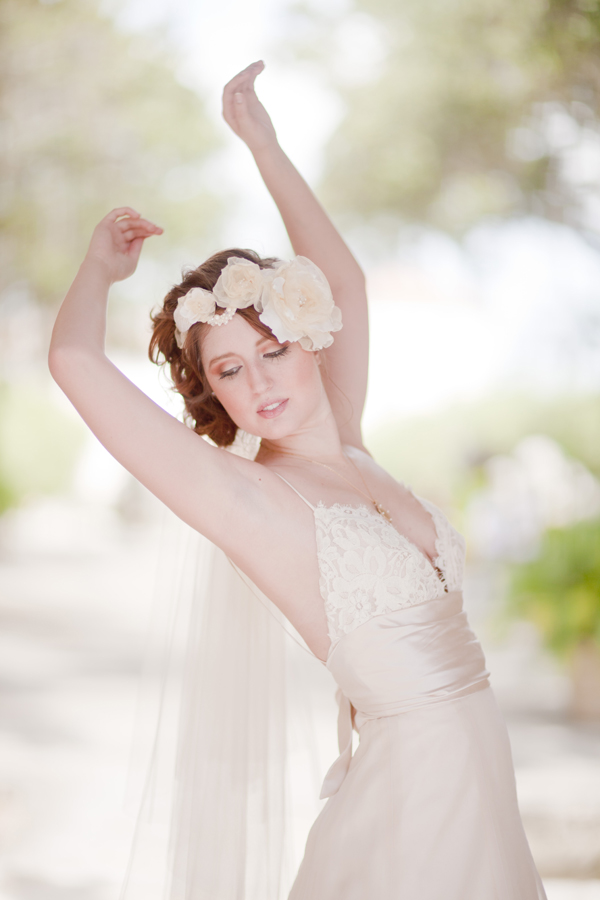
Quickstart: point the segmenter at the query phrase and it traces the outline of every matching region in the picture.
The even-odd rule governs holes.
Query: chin
[[[247,410],[238,410],[241,414],[237,416],[232,415],[228,410],[229,414],[239,429],[254,436],[271,441],[281,440],[299,432],[304,431],[312,425],[318,417],[319,408],[317,403],[298,402],[296,397],[279,417],[269,419],[265,419],[257,415],[253,415],[247,418]]]
[[[279,423],[271,425],[267,424],[266,427],[261,422],[261,425],[257,426],[251,433],[262,439],[273,441],[280,440],[287,437],[295,431],[296,429],[287,426],[283,423]]]
[[[240,426],[244,431],[248,431],[258,437],[271,441],[276,441],[284,439],[302,430],[306,427],[306,421],[299,421],[297,417],[292,418],[291,416],[284,413],[280,418],[272,420],[261,420],[252,423],[252,428],[248,422],[248,427]]]

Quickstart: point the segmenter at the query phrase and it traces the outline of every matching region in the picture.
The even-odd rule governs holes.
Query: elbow
[[[51,344],[48,355],[48,366],[51,376],[61,389],[69,396],[69,387],[77,380],[79,380],[84,362],[81,352],[77,348],[66,346]]]
[[[53,342],[51,342],[48,352],[48,356],[47,361],[49,370],[53,378],[55,378],[55,372],[59,363],[58,359],[59,355],[58,351]]]
[[[57,381],[61,364],[61,354],[59,349],[51,342],[48,353],[48,368],[54,380]]]
[[[62,388],[68,376],[68,372],[74,368],[74,362],[70,357],[69,352],[62,347],[51,344],[48,355],[48,367],[51,375],[55,382]]]
[[[67,396],[71,399],[74,394],[79,394],[83,383],[93,384],[99,373],[99,368],[107,362],[105,355],[83,347],[66,344],[51,343],[48,355],[48,367],[51,375],[54,380]]]

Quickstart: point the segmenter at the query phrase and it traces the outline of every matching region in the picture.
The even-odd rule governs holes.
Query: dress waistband
[[[340,755],[326,774],[320,797],[324,798],[335,794],[345,778],[352,756],[352,708],[355,708],[355,725],[358,731],[367,720],[399,714],[438,703],[451,701],[489,686],[489,677],[482,648],[469,626],[460,591],[455,591],[430,601],[374,617],[348,634],[342,636],[328,656],[327,665],[338,685],[337,699],[339,704],[338,739]]]

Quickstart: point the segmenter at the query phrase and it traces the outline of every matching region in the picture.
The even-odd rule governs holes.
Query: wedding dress
[[[520,817],[509,737],[490,684],[483,651],[468,623],[461,592],[465,554],[464,540],[434,503],[417,498],[431,516],[435,528],[437,557],[433,562],[379,514],[363,506],[310,504],[290,483],[286,482],[314,512],[320,580],[331,642],[326,664],[338,686],[340,756],[327,772],[321,796],[329,798],[309,833],[304,857],[288,900],[543,900],[546,896],[532,857]],[[352,726],[360,735],[359,747],[352,756]]]
[[[324,667],[285,634],[289,628],[280,612],[214,545],[179,522],[191,544],[179,577],[173,581],[183,657],[171,651],[137,826],[122,900],[392,900],[545,900],[546,896],[529,848],[520,817],[509,737],[490,684],[483,651],[468,623],[461,594],[465,556],[465,541],[433,503],[416,498],[431,515],[436,534],[435,559],[430,560],[389,522],[365,506],[311,504],[286,482],[313,511],[320,581],[331,645]],[[298,698],[307,692],[309,671],[337,682],[339,756],[325,776],[321,796],[328,799],[309,832],[300,868],[295,843],[290,851],[290,823],[298,820],[288,791],[307,767],[298,763],[298,743],[312,744],[305,726],[289,731]],[[301,677],[285,668],[290,645],[304,667]],[[358,750],[352,752],[353,727],[359,734]],[[184,546],[177,530],[175,547]]]

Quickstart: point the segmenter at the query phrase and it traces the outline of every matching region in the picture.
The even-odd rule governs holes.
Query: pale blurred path
[[[139,676],[151,601],[157,535],[154,524],[128,526],[107,509],[50,501],[4,518],[0,570],[0,836],[2,856],[2,900],[112,900],[123,873],[133,819],[122,814]]]
[[[157,503],[139,494],[129,522],[101,505],[77,505],[64,501],[44,501],[0,519],[0,900],[115,900],[126,859],[133,820],[122,813],[140,667],[150,612],[159,532]],[[600,725],[570,724],[565,714],[567,688],[563,676],[539,650],[532,632],[524,626],[512,630],[509,642],[497,643],[488,622],[495,592],[493,572],[471,568],[465,594],[471,622],[484,645],[492,680],[508,721],[515,760],[522,813],[535,857],[547,884],[549,900],[589,900],[600,897]]]

